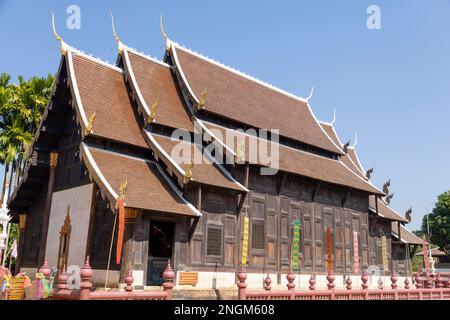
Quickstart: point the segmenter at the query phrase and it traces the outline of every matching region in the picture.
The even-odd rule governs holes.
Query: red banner
[[[119,225],[118,229],[116,257],[116,264],[120,264],[121,260],[121,256],[122,250],[123,241],[125,225],[125,212],[124,203],[123,199],[119,199],[118,202]]]
[[[353,242],[354,260],[354,273],[357,274],[358,274],[359,270],[359,251],[358,236],[358,232],[354,231],[353,234]]]
[[[426,274],[429,275],[430,273],[430,267],[429,263],[428,256],[427,242],[424,240],[423,241],[423,256],[425,268]]]
[[[331,231],[331,227],[327,227],[326,231],[327,241],[327,256],[328,256],[327,260],[327,264],[328,272],[331,273],[333,268],[332,261],[332,244]]]

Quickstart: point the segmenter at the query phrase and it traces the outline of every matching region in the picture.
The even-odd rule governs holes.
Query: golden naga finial
[[[150,114],[148,118],[147,117],[147,122],[148,124],[152,123],[155,119],[156,117],[156,113],[158,106],[158,102],[156,99],[152,104],[150,110]]]
[[[183,182],[186,184],[192,177],[192,169],[194,165],[193,163],[186,165],[185,172]]]
[[[116,204],[116,209],[118,208],[118,204],[119,200],[124,200],[126,191],[128,186],[128,182],[126,178],[120,185],[119,188],[118,198]]]
[[[163,37],[165,41],[166,45],[166,50],[169,50],[170,48],[170,41],[167,36],[167,35],[164,30],[163,23],[163,18],[161,14],[160,17],[160,30]]]
[[[197,110],[201,110],[205,105],[206,101],[206,98],[207,92],[205,88],[201,94],[200,99],[197,106]]]
[[[235,158],[236,162],[241,162],[243,158],[243,146],[241,143],[238,147],[237,145],[235,152],[236,154]]]
[[[111,17],[112,28],[114,39],[116,40],[118,47],[118,52],[121,54],[123,51],[123,45],[116,31],[114,17],[111,11],[109,13]]]
[[[88,123],[85,129],[84,134],[86,136],[88,136],[92,131],[93,122],[94,122],[96,116],[96,112],[94,112],[89,118]]]
[[[61,48],[60,49],[63,56],[67,53],[68,47],[68,46],[62,39],[58,34],[56,31],[54,18],[54,14],[52,13],[51,12],[52,21],[52,25],[53,33],[55,37],[60,43]]]

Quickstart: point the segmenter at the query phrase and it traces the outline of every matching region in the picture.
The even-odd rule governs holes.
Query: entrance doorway
[[[162,285],[163,281],[162,274],[167,265],[168,261],[172,256],[172,252],[174,236],[174,223],[170,222],[151,220],[150,223],[149,252],[148,257],[147,280],[147,285]]]

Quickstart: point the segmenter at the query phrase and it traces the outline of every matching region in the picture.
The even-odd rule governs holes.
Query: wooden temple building
[[[276,274],[279,281],[288,271],[291,261],[292,222],[300,219],[300,235],[299,274],[319,275],[327,273],[326,229],[331,228],[333,271],[336,275],[361,274],[363,268],[375,265],[388,275],[393,271],[405,275],[413,248],[422,242],[403,226],[410,221],[389,207],[389,193],[374,186],[359,162],[355,147],[340,142],[332,123],[319,122],[314,115],[308,98],[300,98],[189,50],[164,36],[166,49],[162,60],[149,57],[123,44],[114,31],[118,47],[117,63],[113,65],[91,57],[69,46],[58,35],[62,54],[51,97],[27,158],[9,177],[9,208],[20,228],[19,251],[16,271],[35,271],[47,256],[50,266],[81,265],[88,254],[99,284],[103,284],[111,251],[109,285],[123,283],[124,273],[131,267],[136,285],[161,285],[161,273],[169,258],[176,274],[176,283],[214,288],[234,286],[236,271],[241,267],[244,233],[244,216],[249,218],[247,271],[250,283],[262,284],[261,275],[267,273]],[[125,228],[121,263],[117,265],[115,257],[117,237],[116,208],[119,197],[125,201]],[[273,163],[251,153],[250,144],[264,145],[270,137],[277,137],[278,141],[270,146],[278,152]],[[181,143],[195,154],[199,150],[203,161],[199,164],[190,156],[178,159],[173,152],[181,142],[172,138],[174,132],[192,138]],[[268,129],[266,136],[258,129]],[[264,169],[275,169],[266,175]]]

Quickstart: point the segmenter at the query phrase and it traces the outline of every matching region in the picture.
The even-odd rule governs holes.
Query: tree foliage
[[[447,251],[447,253],[450,249],[450,190],[443,193],[438,196],[435,206],[430,214],[429,213],[428,219],[430,234],[431,243],[432,243]],[[422,222],[422,232],[427,235],[427,218],[425,215]]]
[[[51,89],[54,79],[52,75],[43,78],[39,77],[33,77],[26,81],[22,76],[18,76],[19,84],[11,84],[9,75],[2,73],[0,76],[0,163],[5,164],[9,164],[21,159],[32,141],[32,138],[41,120],[43,112],[51,93]]]

